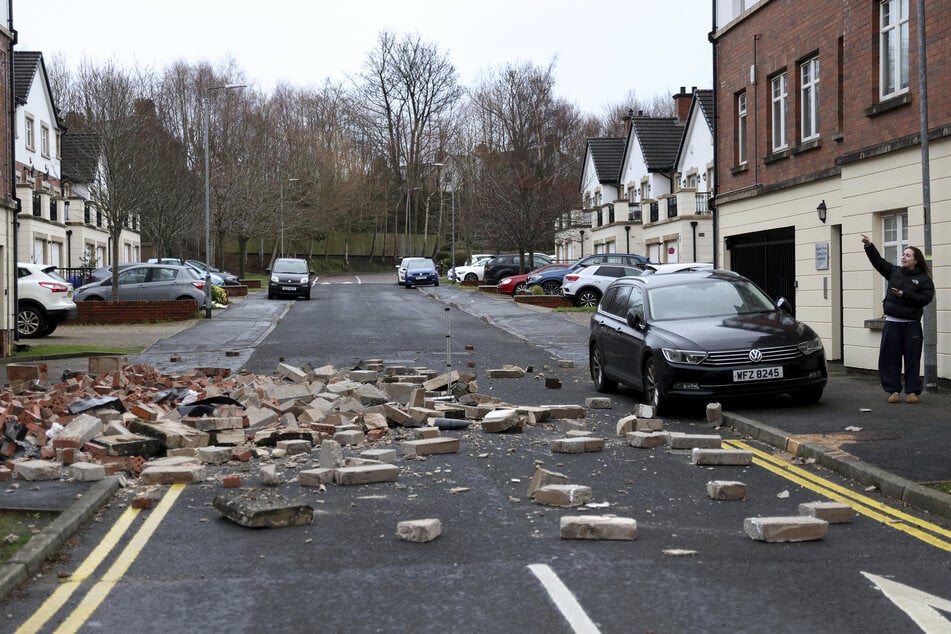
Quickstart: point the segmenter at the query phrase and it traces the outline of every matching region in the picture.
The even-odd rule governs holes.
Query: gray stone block
[[[851,523],[855,514],[853,510],[850,506],[838,502],[828,501],[813,501],[815,502],[801,503],[798,508],[800,516],[805,516],[814,517],[825,521],[831,524],[846,523]]]
[[[776,517],[763,517],[745,518],[744,523],[744,531],[748,537],[754,540],[775,543],[812,541],[824,538],[828,531],[829,523],[818,518],[798,516],[780,516]]]
[[[367,465],[348,467],[341,467],[335,470],[334,475],[334,481],[339,485],[358,485],[397,481],[399,474],[399,469],[396,465],[383,464],[378,465]]]
[[[736,481],[708,481],[706,487],[708,495],[711,499],[720,500],[746,500],[748,496],[748,488],[746,484]]]
[[[746,466],[752,464],[752,454],[750,451],[735,449],[704,449],[696,448],[692,450],[691,459],[692,464],[712,466]]]
[[[633,541],[637,539],[637,527],[635,519],[608,516],[583,515],[579,516],[563,516],[560,520],[560,539],[611,540],[620,540]]]
[[[409,520],[399,522],[397,528],[397,535],[401,540],[419,543],[424,543],[432,541],[441,535],[441,521],[438,519],[423,519],[419,520]]]
[[[546,505],[564,507],[574,507],[581,506],[592,501],[592,491],[590,487],[581,485],[563,484],[551,484],[539,488],[535,491],[532,497],[536,503]]]

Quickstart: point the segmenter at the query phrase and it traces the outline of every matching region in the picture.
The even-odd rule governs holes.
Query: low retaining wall
[[[91,301],[77,302],[77,319],[68,323],[80,325],[97,324],[147,323],[170,321],[184,321],[194,318],[199,309],[197,302],[190,300],[165,300],[161,301]]]
[[[239,282],[247,288],[262,289],[262,281],[258,277],[253,279],[240,279]]]
[[[549,295],[516,295],[514,298],[515,302],[551,308],[572,307],[573,303],[561,296]]]
[[[247,297],[249,285],[226,285],[221,287],[225,290],[227,297]],[[260,283],[258,280],[258,288],[260,288]]]

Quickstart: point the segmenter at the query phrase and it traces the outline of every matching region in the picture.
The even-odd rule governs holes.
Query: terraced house
[[[718,264],[753,278],[773,296],[784,295],[795,304],[798,317],[813,326],[823,337],[828,358],[859,368],[876,369],[882,315],[883,279],[869,266],[859,236],[866,233],[886,257],[897,264],[904,246],[931,247],[933,275],[937,291],[934,314],[926,313],[923,370],[928,378],[928,363],[939,378],[951,377],[951,323],[948,318],[951,218],[951,69],[951,3],[941,0],[815,0],[806,5],[797,0],[714,0],[714,84],[716,88],[716,193]],[[921,133],[925,112],[928,144],[922,148]]]

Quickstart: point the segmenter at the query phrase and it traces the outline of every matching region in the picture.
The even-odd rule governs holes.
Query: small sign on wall
[[[829,270],[829,243],[825,242],[826,243],[815,243],[815,262],[816,270]]]

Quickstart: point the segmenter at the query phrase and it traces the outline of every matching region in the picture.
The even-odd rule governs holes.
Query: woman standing
[[[885,321],[880,344],[879,367],[881,385],[888,394],[887,401],[891,403],[899,403],[902,389],[902,364],[904,360],[904,391],[910,404],[918,403],[922,388],[921,378],[919,372],[923,343],[923,334],[921,323],[923,308],[933,300],[935,292],[928,265],[921,250],[916,247],[906,247],[901,254],[901,265],[897,266],[883,259],[874,245],[866,235],[861,236],[867,257],[875,269],[888,280],[888,287],[883,302]]]

